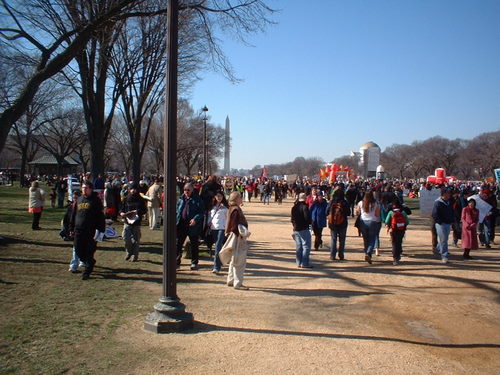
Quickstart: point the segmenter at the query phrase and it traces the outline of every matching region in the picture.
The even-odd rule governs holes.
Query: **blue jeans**
[[[309,266],[309,259],[311,247],[311,234],[309,229],[298,231],[294,231],[293,233],[296,244],[296,262],[298,266]]]
[[[74,247],[73,246],[72,257],[72,258],[70,262],[70,267],[71,269],[76,271],[80,265],[81,266],[84,267],[85,265],[79,258]]]
[[[378,227],[376,230],[375,240],[374,244],[374,248],[379,249],[380,247],[380,233],[382,225],[382,223],[381,222],[377,222],[375,223],[379,226]]]
[[[479,238],[481,243],[485,245],[489,245],[491,241],[491,227],[490,220],[488,219],[484,219],[483,223],[479,223]]]
[[[347,225],[343,225],[339,226],[335,225],[330,229],[331,238],[330,249],[330,256],[332,260],[336,258],[337,252],[337,238],[339,243],[338,249],[339,259],[344,260],[344,255],[345,243],[346,239]]]
[[[212,234],[214,243],[215,243],[214,264],[213,269],[218,272],[220,272],[222,265],[221,261],[218,256],[221,249],[224,243],[225,239],[225,230],[223,229],[221,230],[212,230]]]
[[[449,254],[448,247],[448,240],[451,228],[451,224],[447,224],[443,223],[441,224],[436,223],[435,226],[438,239],[438,242],[436,250],[439,251],[440,254],[442,258],[448,258]]]
[[[271,194],[267,193],[264,193],[263,203],[266,204],[266,200],[268,205],[270,204],[270,202]]]
[[[365,221],[366,220],[360,220],[361,228],[361,232],[363,237],[364,247],[364,252],[370,256],[373,252],[375,245],[377,235],[380,231],[381,223],[369,220]]]

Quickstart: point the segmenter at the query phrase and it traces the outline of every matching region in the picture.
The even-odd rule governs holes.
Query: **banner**
[[[496,169],[494,170],[496,179],[499,184],[500,182],[500,169]]]
[[[479,195],[474,195],[468,198],[468,200],[473,198],[476,202],[476,207],[479,211],[479,223],[483,222],[486,215],[491,211],[492,207],[491,205],[482,199],[481,199]]]
[[[419,191],[420,199],[420,217],[428,217],[432,216],[432,210],[435,202],[440,196],[440,189],[433,189],[431,190],[423,189]]]

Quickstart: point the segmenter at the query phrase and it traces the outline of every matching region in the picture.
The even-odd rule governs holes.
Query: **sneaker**
[[[137,262],[138,260],[138,255],[133,255],[131,261],[133,262]]]
[[[212,271],[213,274],[218,274],[216,275],[220,274],[220,270],[214,269]]]
[[[124,259],[125,259],[125,261],[131,260],[130,259],[132,256],[132,254],[127,254]]]
[[[78,273],[78,270],[70,267],[68,270],[69,272],[74,273]]]
[[[396,260],[393,260],[393,265],[396,266],[400,263]]]
[[[449,263],[448,262],[448,258],[444,257],[442,259],[442,263],[445,264]]]
[[[198,270],[198,265],[196,264],[191,264],[190,269],[193,270]]]
[[[85,263],[80,261],[79,263],[79,267],[84,267],[87,265]]]

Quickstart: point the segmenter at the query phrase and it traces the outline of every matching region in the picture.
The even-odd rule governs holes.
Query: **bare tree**
[[[358,165],[358,161],[356,156],[347,155],[343,155],[343,156],[336,158],[333,162],[340,166],[340,165],[351,168],[357,174],[359,169]]]
[[[55,121],[59,118],[59,114],[54,113],[51,109],[59,103],[62,99],[62,91],[56,86],[54,82],[47,81],[43,86],[42,91],[36,94],[33,100],[28,106],[23,116],[13,125],[12,129],[13,141],[10,147],[15,149],[21,155],[20,176],[24,176],[26,172],[27,163],[33,160],[39,150],[40,146],[37,142],[33,142],[33,136],[38,133],[43,126],[50,122]],[[21,177],[20,185],[24,184]]]
[[[52,155],[56,160],[58,165],[57,174],[62,176],[62,168],[65,162],[66,157],[72,155],[79,146],[85,142],[84,123],[83,116],[81,111],[71,109],[56,113],[51,120],[45,121],[38,129],[38,134],[33,139],[40,147]]]
[[[58,0],[34,0],[30,2],[19,0],[0,0],[5,17],[1,20],[0,35],[4,40],[7,49],[22,51],[28,56],[36,67],[30,77],[13,96],[12,104],[5,107],[0,115],[0,151],[3,147],[8,133],[13,124],[23,113],[42,83],[62,70],[76,57],[78,65],[78,74],[81,78],[81,95],[87,122],[88,134],[92,152],[92,170],[94,174],[103,172],[104,150],[111,126],[114,107],[120,91],[111,89],[110,97],[106,98],[104,93],[110,93],[105,89],[109,64],[110,47],[115,38],[123,20],[130,17],[143,17],[166,13],[164,2],[148,0],[78,0],[62,2]],[[261,31],[271,21],[267,18],[273,11],[261,0],[203,0],[195,1],[187,0],[181,4],[181,11],[191,13],[192,22],[200,26],[214,68],[223,71],[229,77],[233,77],[232,70],[219,45],[219,41],[215,35],[218,31],[229,32],[242,40],[245,34]],[[106,112],[106,107],[106,99],[111,101]]]
[[[500,161],[499,157],[500,153],[500,131],[495,132],[483,133],[470,141],[463,151],[463,156],[462,163],[465,165],[469,164],[474,170],[477,177],[483,179],[493,174],[495,168],[500,168]]]
[[[74,59],[93,37],[95,33],[125,18],[134,16],[134,6],[146,0],[115,0],[99,1],[100,7],[89,8],[90,1],[78,0],[71,1],[47,0],[33,0],[29,1],[17,0],[1,0],[0,4],[3,17],[0,18],[0,35],[4,56],[15,52],[24,55],[26,60],[34,67],[28,78],[24,81],[19,83],[18,87],[10,93],[10,97],[2,108],[0,116],[0,151],[4,146],[11,127],[21,117],[39,89],[41,84],[58,73]],[[70,22],[71,16],[75,12],[82,12],[81,22],[77,23]]]
[[[148,153],[153,164],[155,173],[158,173],[164,169],[164,153],[163,130],[163,125],[158,116],[156,116],[152,123],[148,140]]]

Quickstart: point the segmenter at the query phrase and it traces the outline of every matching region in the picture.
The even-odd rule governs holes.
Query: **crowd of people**
[[[404,196],[418,196],[420,191],[440,188],[440,197],[434,203],[431,228],[433,252],[446,264],[449,258],[448,237],[452,231],[454,246],[461,240],[464,259],[471,259],[470,252],[478,248],[480,243],[487,248],[494,242],[498,199],[500,192],[498,184],[458,182],[437,186],[416,181],[374,180],[337,181],[331,184],[326,180],[314,180],[302,178],[293,181],[248,177],[224,177],[210,176],[205,179],[198,177],[177,177],[178,197],[176,212],[177,248],[177,264],[180,268],[185,240],[189,238],[191,256],[190,270],[198,270],[200,243],[205,243],[213,258],[213,273],[220,274],[223,265],[219,256],[226,246],[231,233],[241,242],[239,255],[231,258],[228,285],[244,290],[243,276],[246,260],[247,243],[244,235],[248,230],[248,223],[241,209],[242,201],[280,204],[290,196],[295,202],[290,213],[296,250],[296,263],[299,268],[312,268],[309,251],[323,248],[323,229],[328,228],[330,237],[328,245],[331,261],[344,261],[348,223],[352,220],[362,238],[365,261],[371,265],[373,256],[380,255],[380,231],[385,224],[391,238],[393,265],[400,264],[406,230],[410,222],[411,210],[405,205]],[[72,192],[66,199],[69,187],[66,178],[51,178],[52,191],[51,198],[52,207],[67,207],[61,236],[75,244],[69,270],[75,273],[80,265],[84,268],[82,279],[88,279],[95,264],[96,241],[106,232],[107,225],[118,220],[123,222],[122,237],[124,241],[125,260],[135,262],[139,260],[142,222],[147,220],[150,230],[158,230],[162,224],[162,211],[164,198],[161,176],[141,176],[138,182],[121,175],[98,176],[93,181],[88,174],[79,176],[81,191]],[[34,180],[29,190],[29,212],[33,213],[32,229],[38,231],[46,194]],[[485,215],[479,215],[477,196],[491,208]]]

